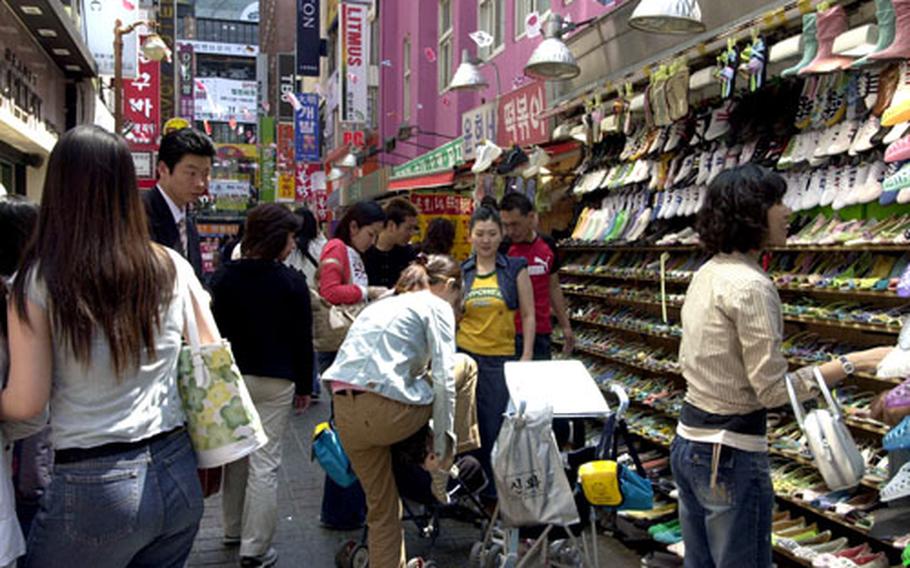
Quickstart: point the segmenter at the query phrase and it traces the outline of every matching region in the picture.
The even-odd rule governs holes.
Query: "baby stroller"
[[[454,469],[458,474],[449,481],[447,492],[449,504],[441,504],[432,491],[432,479],[429,473],[419,466],[400,458],[393,449],[393,470],[403,507],[402,522],[413,522],[421,537],[429,540],[432,547],[440,533],[440,519],[452,519],[473,524],[479,527],[491,519],[477,497],[489,482],[479,462],[473,456],[461,456],[456,459]],[[367,529],[365,528],[360,539],[345,542],[336,555],[336,567],[341,568],[366,568],[369,563],[369,552],[367,546]],[[431,560],[423,564],[424,568],[436,566]]]
[[[575,522],[560,524],[546,524],[541,534],[520,554],[519,530],[514,526],[503,528],[496,523],[504,497],[500,489],[500,504],[482,541],[476,543],[472,549],[470,566],[478,568],[517,568],[528,565],[573,568],[599,566],[597,551],[597,507],[605,504],[597,491],[603,479],[597,470],[586,477],[581,473],[594,464],[604,464],[603,460],[616,460],[619,437],[625,435],[625,425],[622,416],[628,406],[628,396],[619,385],[611,385],[610,389],[619,399],[619,405],[615,412],[611,412],[596,384],[581,363],[576,361],[563,362],[577,365],[562,368],[560,373],[550,372],[549,376],[559,376],[563,379],[574,372],[578,378],[574,390],[580,398],[587,396],[587,404],[554,406],[554,415],[603,419],[603,431],[597,444],[566,454],[561,464],[565,469],[566,479],[573,482],[572,490],[565,487],[571,494],[576,510]],[[643,502],[651,497],[634,502],[615,504],[605,511],[627,508],[651,507]],[[504,474],[500,469],[509,465],[501,460],[494,463],[498,490]],[[513,401],[520,400],[518,413],[529,397],[519,398],[520,392],[510,384]],[[644,473],[633,447],[629,449],[638,473]],[[650,483],[644,480],[643,492],[652,497]],[[602,404],[593,403],[591,387],[597,389],[597,396]],[[566,499],[557,492],[551,499],[558,501]],[[585,533],[585,527],[590,528],[590,544]],[[540,363],[521,363],[514,365],[535,365]],[[619,472],[624,469],[612,462]],[[507,364],[507,381],[510,368]],[[557,362],[546,362],[551,365]]]

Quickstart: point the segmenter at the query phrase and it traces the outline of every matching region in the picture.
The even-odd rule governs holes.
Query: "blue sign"
[[[319,8],[320,2],[316,0],[297,0],[297,43],[296,47],[297,63],[297,74],[305,76],[320,76],[320,28],[319,23],[320,19]]]
[[[297,93],[299,104],[295,110],[295,157],[297,162],[320,162],[319,117],[319,96],[314,93]]]

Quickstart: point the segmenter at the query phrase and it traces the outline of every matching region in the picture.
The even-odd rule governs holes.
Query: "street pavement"
[[[279,518],[273,545],[279,553],[278,567],[313,568],[334,568],[336,553],[346,540],[361,538],[362,531],[344,532],[330,531],[320,527],[319,518],[324,474],[318,464],[310,459],[311,434],[315,425],[328,418],[329,408],[327,401],[315,404],[301,416],[293,416],[286,434],[282,467],[279,476]],[[405,524],[407,556],[420,556],[434,560],[442,568],[465,568],[468,564],[468,557],[472,544],[482,537],[479,529],[469,524],[451,520],[444,520],[438,537],[431,548],[429,540],[421,539],[412,523]],[[201,527],[188,563],[190,567],[210,568],[233,567],[238,565],[237,549],[223,546],[221,497],[220,493],[208,499]],[[600,559],[603,565],[618,568],[639,566],[639,557],[611,539],[600,537],[599,542]]]

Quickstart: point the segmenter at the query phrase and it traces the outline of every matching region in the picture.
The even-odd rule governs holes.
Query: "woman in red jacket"
[[[370,287],[361,255],[373,246],[384,224],[386,216],[379,204],[371,201],[364,201],[353,204],[339,222],[332,239],[327,242],[321,254],[317,278],[319,295],[332,305],[352,305],[361,304],[377,298],[387,292],[386,287]],[[362,526],[365,514],[365,497],[359,483],[343,489],[326,476],[322,505],[321,520],[323,527],[331,529],[348,530]],[[317,358],[320,375],[334,363],[337,351],[319,351],[319,344],[317,340]]]

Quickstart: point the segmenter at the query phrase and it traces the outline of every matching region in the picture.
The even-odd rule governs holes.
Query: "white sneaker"
[[[698,167],[699,167],[698,173],[694,183],[697,185],[701,185],[706,184],[712,166],[713,156],[712,152],[709,149],[700,154]]]
[[[691,174],[695,160],[694,154],[688,154],[682,161],[681,166],[672,180],[672,188],[679,185]]]
[[[843,175],[839,172],[829,167],[825,180],[826,180],[824,189],[819,200],[819,204],[824,207],[831,206],[837,195],[841,190],[843,186]]]
[[[731,127],[729,120],[733,109],[733,101],[729,100],[712,112],[710,125],[705,133],[704,139],[709,142],[715,140],[728,133]]]
[[[502,148],[488,140],[486,140],[475,149],[476,159],[471,171],[476,174],[484,172],[490,167],[495,160],[501,156],[502,152]]]
[[[873,148],[872,139],[881,129],[880,117],[870,114],[862,126],[857,132],[849,149],[849,155],[854,156],[863,153]]]
[[[889,145],[894,142],[895,142],[904,136],[910,128],[910,122],[902,122],[892,127],[891,129],[881,142],[885,145]]]
[[[839,155],[848,151],[855,136],[859,129],[860,125],[858,121],[850,121],[841,122],[841,128],[836,138],[828,148],[828,156],[834,156]]]
[[[863,183],[862,188],[856,195],[856,203],[869,203],[878,200],[883,192],[882,183],[888,165],[881,161],[875,161],[869,168],[866,179]]]

